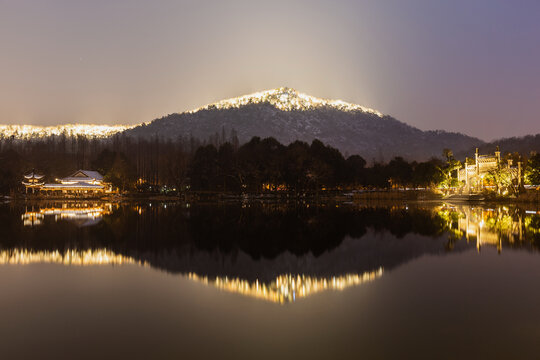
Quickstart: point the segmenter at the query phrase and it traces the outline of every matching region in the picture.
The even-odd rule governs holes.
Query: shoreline
[[[428,190],[369,190],[358,192],[304,193],[295,195],[290,193],[259,193],[247,194],[195,192],[180,195],[128,194],[121,196],[95,197],[65,197],[29,196],[1,197],[0,201],[6,202],[35,204],[51,202],[76,203],[92,202],[107,203],[165,202],[178,203],[207,203],[242,202],[297,203],[297,202],[314,203],[360,204],[365,203],[436,203],[486,205],[490,204],[503,205],[540,205],[540,191],[536,190],[529,191],[516,197],[499,197],[479,194],[470,197],[457,195],[443,196],[443,194]]]

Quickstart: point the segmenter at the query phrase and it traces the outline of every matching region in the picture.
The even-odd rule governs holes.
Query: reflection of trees
[[[201,208],[192,211],[190,221],[191,236],[198,247],[210,250],[217,247],[223,251],[230,251],[236,248],[241,249],[254,257],[274,257],[286,250],[298,255],[310,252],[316,255],[338,246],[346,236],[361,238],[369,228],[379,232],[386,231],[399,238],[411,233],[433,237],[442,235],[445,231],[445,223],[439,215],[427,209],[396,207],[385,207],[356,209],[328,206],[320,207],[270,208],[252,205],[248,210],[239,207]]]
[[[192,271],[195,261],[178,265],[178,259],[194,254],[193,259],[205,258],[217,264],[220,260],[210,259],[217,254],[227,261],[233,261],[238,256],[248,256],[251,260],[272,262],[286,254],[292,258],[308,257],[316,259],[343,248],[344,239],[352,238],[357,253],[349,265],[355,271],[372,270],[380,266],[388,268],[426,253],[436,253],[467,248],[469,242],[476,242],[478,248],[484,245],[537,249],[540,239],[540,215],[527,213],[516,207],[509,208],[501,207],[493,208],[462,206],[423,207],[419,206],[372,206],[358,207],[329,204],[322,205],[261,203],[196,205],[189,207],[184,204],[144,204],[121,205],[93,226],[79,227],[68,221],[55,222],[53,218],[45,216],[40,227],[25,228],[21,219],[24,208],[16,205],[10,210],[0,208],[0,249],[24,249],[49,252],[57,250],[62,253],[70,250],[103,249],[172,271]],[[344,258],[340,255],[331,261],[343,262]],[[205,272],[207,267],[195,265]]]
[[[345,237],[360,238],[370,229],[376,232],[387,232],[399,238],[409,234],[437,237],[446,234],[454,241],[464,237],[470,241],[480,236],[483,243],[494,244],[501,240],[510,244],[515,244],[538,237],[540,220],[538,214],[527,214],[519,208],[499,206],[492,208],[447,205],[433,209],[414,206],[364,207],[359,208],[350,206],[254,203],[244,204],[225,204],[199,205],[188,208],[182,205],[149,204],[121,206],[110,214],[103,216],[103,221],[93,227],[76,229],[72,225],[61,222],[30,231],[24,230],[21,226],[20,213],[2,211],[0,217],[0,227],[5,234],[0,241],[2,247],[22,241],[31,245],[53,248],[66,246],[66,242],[97,247],[151,251],[158,249],[170,249],[188,245],[207,251],[218,250],[225,252],[243,251],[255,258],[272,258],[285,251],[301,255],[309,252],[318,255],[339,245]],[[54,222],[45,218],[44,223]]]
[[[444,252],[444,223],[438,214],[429,209],[401,206],[385,207],[358,207],[329,204],[318,205],[295,203],[288,204],[254,203],[216,204],[188,206],[184,204],[143,204],[121,205],[110,214],[104,216],[102,221],[90,227],[77,227],[71,222],[55,220],[46,216],[39,227],[25,229],[19,216],[23,209],[15,207],[12,211],[0,211],[0,227],[5,224],[8,236],[0,238],[0,249],[8,261],[19,254],[24,254],[24,261],[40,261],[44,259],[56,263],[101,263],[101,254],[107,258],[104,264],[128,263],[145,264],[174,273],[195,273],[202,276],[245,279],[246,281],[269,280],[284,274],[295,274],[323,279],[368,273],[384,268],[389,269],[425,254],[436,254]]]
[[[0,241],[0,246],[7,247],[22,243],[45,249],[87,246],[103,248],[151,251],[161,249],[171,249],[188,245],[201,249],[211,251],[215,249],[225,252],[242,250],[255,258],[272,258],[285,251],[298,255],[307,253],[320,254],[339,245],[345,237],[361,238],[369,228],[379,232],[389,232],[399,238],[411,233],[429,236],[439,236],[445,232],[443,217],[427,209],[398,207],[374,207],[356,208],[332,205],[314,205],[242,204],[200,205],[188,208],[180,205],[171,205],[167,208],[162,204],[121,206],[110,214],[103,216],[103,222],[87,228],[77,228],[66,222],[54,223],[54,219],[44,219],[44,226],[31,231],[21,228],[20,213],[1,211],[0,225],[6,235]]]
[[[445,205],[438,212],[440,216],[446,218],[447,224],[447,228],[452,231],[459,237],[464,237],[468,241],[475,241],[478,249],[485,245],[496,246],[500,252],[504,244],[509,247],[526,247],[537,248],[540,238],[540,215],[536,212],[527,212],[517,207],[498,206],[485,208],[478,206],[474,207],[466,205],[456,206]]]

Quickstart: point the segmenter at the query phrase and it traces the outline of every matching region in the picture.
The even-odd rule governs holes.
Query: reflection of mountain
[[[72,250],[68,250],[61,252],[59,250],[47,251],[38,251],[13,249],[0,252],[0,264],[4,265],[8,264],[13,265],[24,265],[40,263],[55,264],[59,264],[69,266],[113,265],[137,264],[144,265],[133,258],[121,255],[105,249]]]
[[[13,234],[1,242],[3,248],[16,248],[22,238],[28,250],[43,251],[78,249],[106,249],[168,271],[216,276],[225,275],[250,279],[271,279],[282,273],[309,274],[320,276],[351,273],[361,273],[382,267],[390,267],[426,252],[444,252],[447,240],[444,234],[444,221],[431,211],[414,208],[371,208],[355,209],[346,207],[266,204],[198,206],[191,207],[155,205],[147,205],[130,207],[124,206],[104,217],[102,222],[92,227],[78,229],[65,222],[45,224],[33,232],[22,231],[9,220],[5,221],[7,230]]]
[[[172,272],[187,273],[195,273],[203,276],[214,277],[226,276],[232,278],[241,278],[252,282],[256,280],[268,282],[281,274],[303,274],[322,278],[350,274],[361,274],[376,271],[380,268],[388,270],[425,254],[444,254],[447,240],[444,236],[433,238],[415,235],[408,235],[402,238],[397,238],[389,234],[377,234],[371,230],[361,238],[348,237],[337,246],[326,251],[316,256],[311,253],[296,255],[286,251],[277,256],[270,259],[266,258],[255,259],[244,251],[224,252],[216,249],[210,252],[191,247],[158,253],[138,253],[137,258],[154,267]]]
[[[254,204],[241,206],[241,205],[196,206],[189,208],[178,206],[149,205],[130,207],[124,206],[104,217],[102,222],[92,227],[75,228],[67,222],[47,223],[32,232],[23,231],[9,220],[5,221],[7,231],[13,233],[2,241],[2,248],[15,248],[23,241],[28,249],[50,251],[56,250],[102,248],[137,259],[168,271],[183,272],[195,272],[199,274],[241,276],[245,278],[272,278],[281,273],[307,273],[320,275],[342,273],[359,273],[393,265],[405,258],[417,256],[417,248],[423,249],[420,253],[445,251],[447,240],[444,236],[443,220],[430,211],[413,208],[375,208],[355,209],[335,206],[271,205]],[[378,235],[387,231],[393,235]]]
[[[257,280],[251,281],[239,278],[231,278],[227,276],[218,276],[212,277],[200,276],[193,272],[187,273],[188,278],[225,291],[237,293],[265,300],[282,303],[294,301],[298,298],[306,297],[322,291],[333,290],[343,290],[349,287],[363,284],[374,280],[382,275],[384,269],[380,268],[376,270],[359,274],[347,274],[329,277],[317,277],[301,274],[292,275],[288,274],[279,275],[274,279],[265,282]],[[59,264],[70,266],[117,265],[137,264],[145,266],[148,264],[129,257],[123,256],[104,249],[76,251],[70,250],[64,252],[54,251],[42,251],[34,252],[26,250],[8,250],[0,252],[0,265],[24,265],[40,263]]]
[[[192,206],[148,204],[135,206],[120,206],[95,226],[80,228],[69,222],[45,222],[39,227],[25,229],[20,222],[13,221],[20,213],[18,209],[0,208],[0,226],[7,236],[0,237],[0,263],[27,263],[44,262],[70,265],[119,264],[134,264],[147,265],[169,272],[186,274],[191,278],[227,290],[279,301],[288,301],[326,289],[341,289],[375,279],[384,272],[426,254],[440,254],[474,248],[472,232],[466,230],[466,218],[470,230],[474,227],[483,229],[479,238],[485,244],[509,244],[513,247],[529,248],[535,246],[539,232],[540,216],[525,213],[516,209],[495,211],[487,209],[443,206],[423,209],[415,206],[397,206],[385,208],[359,208],[336,206],[279,205],[271,204]],[[522,234],[511,242],[507,232],[495,231],[500,242],[487,241],[490,228],[500,229],[509,222],[512,234]]]

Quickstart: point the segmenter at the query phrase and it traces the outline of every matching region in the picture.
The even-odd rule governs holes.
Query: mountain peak
[[[203,110],[218,109],[226,109],[239,108],[247,105],[264,103],[269,104],[282,111],[303,111],[324,108],[331,108],[342,111],[351,112],[361,112],[374,114],[380,117],[384,116],[380,112],[360,105],[345,102],[341,100],[331,100],[318,98],[305,94],[299,92],[294,89],[286,87],[280,87],[234,98],[223,100],[188,112],[195,113]]]
[[[225,140],[228,133],[241,143],[249,142],[253,137],[265,138],[271,137],[284,144],[290,144],[297,140],[309,143],[317,139],[338,149],[343,153],[358,154],[367,159],[381,162],[397,155],[409,160],[424,160],[434,156],[440,156],[444,148],[450,148],[456,153],[476,146],[482,141],[460,134],[423,131],[371,109],[339,100],[326,100],[307,95],[289,87],[281,87],[217,102],[189,112],[177,113],[155,120],[148,124],[126,131],[127,135],[139,138],[148,138],[161,137],[165,139],[198,139],[218,146]]]

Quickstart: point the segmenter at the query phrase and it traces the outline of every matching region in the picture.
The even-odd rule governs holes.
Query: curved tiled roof
[[[105,186],[101,185],[92,184],[85,182],[77,182],[79,183],[71,184],[44,184],[42,188],[45,189],[55,190],[68,189],[70,190],[73,189],[98,190],[105,188],[103,187]]]
[[[44,176],[45,175],[37,174],[34,172],[32,172],[26,175],[24,175],[24,178],[29,179],[35,178],[36,179],[42,179]]]
[[[62,178],[62,180],[67,181],[84,181],[85,179],[102,181],[103,179],[103,175],[101,175],[98,171],[88,170],[78,170],[66,178]]]

